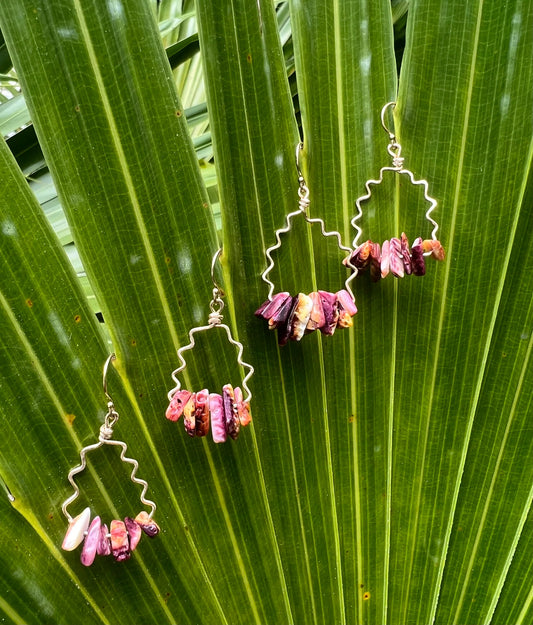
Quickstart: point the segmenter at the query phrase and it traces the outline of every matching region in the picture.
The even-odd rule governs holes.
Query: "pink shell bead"
[[[129,542],[129,547],[130,551],[134,550],[139,542],[142,535],[142,530],[139,524],[133,519],[129,517],[124,518],[124,523],[128,534]]]
[[[425,240],[421,242],[424,253],[431,252],[432,257],[439,261],[444,260],[445,256],[445,251],[441,244],[439,240]]]
[[[391,241],[387,240],[383,242],[381,253],[381,278],[385,278],[388,274],[390,269],[390,242]]]
[[[404,265],[401,250],[401,243],[400,239],[396,238],[390,238],[390,270],[393,275],[400,278],[404,277]]]
[[[299,341],[304,335],[313,307],[313,301],[310,296],[300,293],[299,293],[297,297],[298,298],[296,304],[290,329],[289,339],[292,340]]]
[[[328,292],[319,290],[318,293],[321,299],[325,318],[325,322],[323,326],[319,328],[322,333],[328,335],[333,335],[337,326],[339,315],[337,304],[337,299],[336,295]]]
[[[222,396],[215,393],[211,393],[209,399],[209,404],[211,416],[211,429],[213,440],[216,443],[225,442],[227,437],[226,432],[224,413]]]
[[[184,390],[178,390],[174,395],[171,400],[166,412],[166,418],[172,421],[177,421],[181,416],[183,412],[184,407],[190,399],[191,392]]]
[[[186,431],[189,436],[194,437],[196,433],[196,419],[195,415],[196,405],[196,394],[192,393],[189,399],[185,405],[183,409],[183,413],[184,425]]]
[[[142,511],[135,517],[134,521],[140,526],[142,530],[148,537],[152,538],[157,535],[160,531],[160,529],[156,522],[152,519],[146,511]]]
[[[338,306],[353,316],[357,313],[357,308],[354,301],[352,297],[347,290],[343,289],[336,293],[337,300],[338,302]]]
[[[357,308],[354,303],[353,299],[347,291],[343,289],[335,294],[337,298],[337,306],[339,313],[338,326],[342,328],[348,328],[353,326],[352,316],[357,313]]]
[[[229,384],[223,385],[223,405],[225,424],[226,432],[233,440],[237,439],[240,428],[240,421],[238,415],[237,404],[236,406],[233,387]]]
[[[86,531],[89,525],[90,519],[90,509],[87,507],[70,522],[62,544],[62,550],[71,551],[78,547],[84,539]]]
[[[110,525],[111,543],[112,552],[113,556],[117,562],[123,561],[130,558],[131,554],[129,547],[128,533],[124,522],[120,520],[112,520]]]
[[[298,304],[299,298],[300,297],[296,296],[290,299],[290,306],[286,318],[280,318],[277,324],[278,334],[278,344],[281,346],[285,345],[288,341],[291,333],[292,324]]]
[[[101,521],[99,516],[96,516],[91,523],[89,527],[88,532],[85,538],[83,547],[80,558],[81,562],[84,566],[90,566],[94,561],[97,552],[97,548],[100,537]]]
[[[206,388],[196,393],[195,408],[195,435],[201,437],[206,436],[209,430],[210,419],[209,406],[209,392]]]
[[[312,301],[313,305],[307,325],[306,332],[310,332],[318,329],[323,326],[325,322],[325,318],[322,303],[320,296],[317,292],[313,292],[308,295]]]
[[[241,390],[238,386],[234,390],[235,402],[237,405],[238,414],[241,426],[247,426],[251,420],[251,416],[249,407],[249,403],[243,401],[243,395]]]
[[[348,267],[348,260],[357,270],[362,270],[366,268],[370,261],[370,256],[372,243],[369,239],[356,248],[348,257],[343,260],[343,264]]]
[[[422,241],[421,237],[417,237],[413,243],[411,250],[411,254],[413,274],[419,276],[424,276],[426,271],[425,264],[425,260],[423,254]]]
[[[274,316],[282,305],[291,295],[287,292],[283,292],[273,295],[272,300],[266,300],[261,306],[255,313],[256,316],[260,316],[265,319],[269,319]]]
[[[405,274],[410,275],[412,272],[412,264],[411,255],[409,249],[409,242],[405,233],[402,232],[401,237],[401,251],[403,263],[404,264]]]
[[[293,307],[293,303],[294,298],[289,295],[283,302],[272,316],[268,320],[269,325],[269,329],[281,328],[285,327],[290,314]]]
[[[109,535],[108,537],[109,532],[107,524],[102,524],[100,528],[99,537],[97,545],[97,549],[96,553],[99,555],[106,556],[111,554],[111,545]]]

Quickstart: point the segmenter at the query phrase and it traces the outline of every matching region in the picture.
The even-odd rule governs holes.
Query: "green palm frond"
[[[388,624],[524,625],[532,621],[531,550],[533,348],[532,139],[533,69],[530,62],[533,16],[521,0],[504,3],[378,2],[156,1],[5,0],[0,5],[0,25],[10,53],[0,39],[0,73],[13,71],[24,92],[0,104],[0,127],[9,140],[0,146],[0,384],[2,519],[0,538],[0,615],[8,623]],[[355,200],[390,158],[379,116],[383,104],[396,98],[393,124],[408,169],[429,182],[447,258],[442,264],[429,261],[426,277],[385,278],[375,285],[363,274],[354,281],[358,310],[353,327],[326,338],[315,332],[281,349],[254,311],[267,295],[265,250],[298,200],[294,149],[303,135],[302,167],[310,189],[310,213],[351,242]],[[120,417],[114,435],[126,441],[157,504],[158,538],[142,541],[128,563],[101,557],[89,569],[81,565],[78,552],[59,549],[67,525],[60,506],[71,491],[66,474],[78,462],[80,448],[94,441],[106,411],[100,368],[112,349],[119,357],[108,384]],[[253,422],[236,441],[222,444],[190,437],[164,417],[178,347],[188,344],[190,327],[206,324],[212,290],[209,265],[222,242],[221,279],[226,296],[225,318],[256,371],[251,381]],[[347,274],[338,248],[308,224],[298,222],[283,238],[271,279],[291,293],[341,289]],[[366,205],[361,222],[365,237],[380,241],[405,231],[410,238],[429,235],[421,189],[391,173]],[[87,504],[107,521],[139,512],[138,490],[113,449],[91,454],[89,470],[80,477],[80,508]],[[201,337],[188,355],[182,383],[192,389],[215,389],[241,378],[233,347],[215,332]]]

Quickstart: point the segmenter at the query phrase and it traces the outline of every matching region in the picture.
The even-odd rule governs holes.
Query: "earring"
[[[248,387],[247,382],[254,372],[254,368],[242,360],[243,348],[242,344],[233,338],[229,327],[222,322],[223,318],[221,312],[224,307],[223,297],[224,293],[215,281],[214,274],[215,263],[223,250],[219,249],[214,256],[211,265],[211,278],[214,286],[207,326],[193,327],[189,332],[189,344],[179,349],[177,354],[181,364],[171,375],[176,385],[168,394],[169,404],[166,413],[166,418],[175,422],[183,415],[185,429],[188,435],[202,437],[208,433],[210,422],[213,439],[215,443],[225,442],[228,436],[233,439],[237,438],[241,427],[249,424],[251,420],[249,405],[252,395]],[[182,354],[195,346],[194,334],[220,327],[225,330],[229,342],[238,349],[237,364],[248,371],[242,381],[242,388],[246,394],[244,398],[240,387],[233,388],[230,384],[223,385],[222,394],[211,393],[206,389],[195,392],[181,389],[181,383],[177,377],[187,366]]]
[[[75,491],[63,504],[62,511],[70,523],[62,544],[62,549],[72,551],[83,542],[81,561],[83,565],[90,566],[94,561],[96,555],[113,555],[116,561],[128,560],[140,539],[143,531],[151,538],[161,531],[152,518],[157,506],[153,501],[144,498],[148,488],[147,482],[136,477],[138,466],[137,460],[125,456],[127,445],[122,441],[112,439],[113,429],[120,415],[116,412],[113,401],[107,391],[107,372],[110,362],[117,358],[113,352],[106,360],[103,370],[103,383],[104,393],[108,400],[108,411],[98,437],[98,442],[83,448],[80,453],[81,463],[69,471],[68,479]],[[117,446],[122,448],[120,459],[133,467],[130,476],[132,482],[142,486],[140,501],[145,506],[150,507],[150,512],[142,511],[134,518],[127,517],[123,520],[111,520],[109,532],[106,524],[102,524],[99,516],[94,517],[90,523],[91,512],[88,506],[79,515],[73,518],[68,511],[68,506],[76,500],[80,493],[79,488],[74,480],[74,476],[86,469],[86,454],[105,445]]]
[[[285,345],[288,340],[300,341],[304,335],[319,329],[324,335],[333,335],[337,327],[346,328],[353,326],[352,316],[358,312],[349,283],[356,275],[356,269],[349,257],[346,264],[355,272],[345,280],[345,288],[335,293],[320,290],[307,295],[300,293],[293,297],[287,292],[274,293],[275,287],[273,282],[267,277],[276,264],[270,254],[281,247],[280,235],[291,231],[291,220],[301,214],[308,224],[319,224],[324,237],[336,237],[338,246],[341,251],[352,251],[342,244],[340,232],[334,231],[326,232],[324,221],[319,218],[312,218],[308,216],[309,198],[309,190],[299,166],[299,155],[303,146],[299,142],[296,147],[296,164],[299,186],[299,209],[286,215],[286,225],[275,232],[276,243],[265,251],[268,265],[261,277],[269,287],[268,299],[256,310],[255,315],[268,321],[270,331],[277,328],[279,345]]]
[[[381,167],[378,180],[371,179],[366,181],[365,185],[367,193],[356,200],[357,213],[351,222],[356,231],[352,253],[342,262],[348,266],[355,266],[357,272],[370,268],[370,274],[373,282],[386,277],[390,271],[396,277],[413,274],[419,276],[426,275],[425,256],[431,256],[437,260],[443,260],[446,252],[436,237],[439,226],[431,216],[438,202],[428,194],[428,182],[424,180],[416,180],[413,173],[403,167],[404,159],[401,155],[401,146],[397,141],[395,134],[389,130],[385,122],[385,114],[390,106],[393,110],[397,103],[389,102],[383,108],[381,112],[381,122],[382,126],[389,136],[389,144],[387,150],[392,159],[392,166]],[[400,238],[394,237],[383,242],[382,246],[369,240],[359,245],[358,241],[362,233],[362,228],[356,223],[362,216],[362,203],[370,199],[372,193],[370,185],[379,185],[383,180],[383,174],[387,171],[391,171],[408,177],[413,185],[421,185],[424,190],[424,198],[430,205],[426,212],[425,217],[433,227],[430,239],[423,240],[420,236],[415,239],[411,249],[406,235],[403,231]]]

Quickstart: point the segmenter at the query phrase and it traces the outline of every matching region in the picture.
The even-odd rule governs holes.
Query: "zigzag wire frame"
[[[80,473],[86,468],[87,464],[86,457],[88,453],[105,445],[118,446],[122,448],[120,459],[124,462],[133,466],[130,476],[131,482],[143,486],[140,498],[141,503],[146,506],[151,508],[149,518],[151,519],[156,509],[156,504],[152,501],[145,498],[148,487],[148,483],[144,480],[136,477],[136,474],[139,467],[137,460],[125,456],[127,449],[127,443],[117,440],[100,438],[97,443],[84,447],[80,452],[80,457],[81,463],[69,471],[68,478],[75,492],[62,504],[62,511],[70,523],[74,519],[67,510],[68,506],[76,500],[80,493],[80,489],[74,480],[74,476]]]
[[[225,323],[213,323],[204,326],[192,328],[189,332],[189,344],[182,347],[177,351],[178,358],[181,364],[177,369],[172,372],[172,378],[177,385],[168,392],[167,396],[170,402],[175,394],[181,389],[181,383],[177,377],[186,367],[186,362],[183,356],[183,353],[192,349],[195,345],[194,335],[200,332],[206,331],[216,327],[223,328],[226,332],[228,341],[238,349],[237,364],[248,371],[242,381],[242,386],[247,395],[243,401],[248,404],[253,396],[248,386],[247,382],[254,372],[254,368],[242,359],[243,351],[243,345],[232,337],[230,328]]]
[[[390,166],[385,166],[380,169],[379,179],[375,180],[371,179],[366,181],[365,186],[368,193],[356,199],[355,203],[358,211],[356,215],[352,218],[351,223],[353,227],[357,232],[352,244],[355,250],[358,245],[358,241],[362,233],[362,228],[356,223],[362,216],[362,210],[361,203],[366,201],[371,198],[372,193],[370,187],[372,185],[376,186],[383,182],[383,176],[384,172],[389,171],[408,176],[413,185],[422,186],[424,189],[424,199],[431,204],[424,217],[432,224],[433,228],[431,234],[431,239],[436,240],[436,235],[439,227],[437,223],[430,215],[437,206],[437,201],[428,194],[428,182],[424,179],[416,180],[413,173],[407,169]],[[424,255],[430,255],[432,252],[428,252]]]
[[[275,231],[276,243],[265,250],[265,255],[269,262],[268,266],[261,275],[262,280],[269,286],[268,300],[272,300],[275,287],[274,283],[268,278],[268,273],[276,266],[271,254],[281,247],[281,240],[280,235],[289,232],[292,227],[291,222],[292,218],[298,215],[303,215],[305,221],[312,225],[318,223],[321,228],[321,232],[324,237],[329,237],[334,236],[337,240],[337,244],[340,250],[347,252],[348,258],[353,249],[343,246],[340,233],[336,231],[326,231],[324,221],[320,218],[310,218],[301,208],[286,215],[285,226]],[[347,265],[352,271],[351,275],[345,280],[345,288],[353,299],[355,299],[350,286],[351,281],[354,279],[358,272],[357,268],[348,260]]]

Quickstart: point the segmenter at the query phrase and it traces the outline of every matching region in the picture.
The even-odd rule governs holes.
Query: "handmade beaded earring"
[[[98,438],[98,442],[83,448],[80,453],[81,463],[69,471],[68,479],[75,491],[63,504],[62,511],[70,523],[62,544],[62,549],[72,551],[83,542],[81,561],[83,565],[89,566],[94,562],[96,555],[113,555],[116,561],[123,561],[129,559],[132,551],[136,548],[143,532],[152,538],[160,532],[159,527],[152,518],[157,506],[153,501],[144,498],[148,488],[147,482],[136,477],[138,466],[137,460],[126,457],[127,445],[122,441],[112,439],[113,429],[120,415],[116,412],[113,401],[107,391],[107,372],[110,362],[116,359],[114,352],[106,360],[103,370],[103,383],[104,393],[108,400],[108,410]],[[134,518],[127,517],[123,520],[112,520],[109,527],[101,522],[100,516],[96,516],[91,520],[91,510],[87,506],[80,514],[73,518],[68,511],[68,506],[76,500],[80,493],[79,487],[73,479],[87,467],[86,454],[105,445],[117,446],[122,448],[120,459],[133,467],[130,476],[131,482],[142,486],[140,500],[143,505],[150,508],[150,512],[142,511]]]
[[[268,299],[256,310],[255,315],[266,320],[270,330],[278,329],[278,344],[284,346],[289,340],[300,341],[304,335],[319,329],[324,335],[333,335],[337,327],[344,328],[353,326],[352,316],[358,313],[350,283],[356,273],[355,268],[348,257],[347,265],[355,272],[345,280],[345,288],[335,293],[320,290],[307,295],[302,293],[292,296],[287,292],[274,293],[275,287],[273,282],[267,277],[276,264],[270,254],[281,247],[280,235],[289,232],[292,226],[291,221],[294,217],[301,215],[308,224],[319,224],[324,237],[336,237],[339,250],[347,252],[352,250],[342,244],[340,232],[334,231],[326,232],[323,219],[309,217],[308,208],[310,204],[308,188],[299,166],[299,155],[303,146],[300,142],[296,147],[296,164],[299,186],[299,209],[286,215],[286,225],[275,232],[276,243],[264,251],[268,265],[261,277],[269,287]]]
[[[395,134],[389,130],[385,122],[385,114],[389,108],[394,109],[396,102],[388,102],[381,111],[381,124],[389,136],[389,142],[387,150],[392,159],[392,166],[381,167],[378,180],[368,179],[365,184],[367,193],[359,197],[356,202],[357,213],[351,222],[356,231],[352,253],[342,262],[347,266],[355,267],[357,272],[369,269],[372,280],[376,281],[387,276],[389,272],[396,277],[403,277],[411,274],[419,276],[426,275],[425,256],[431,256],[437,260],[442,260],[446,257],[444,249],[436,237],[439,225],[431,216],[438,202],[428,194],[428,182],[424,180],[416,180],[413,173],[403,167],[404,159],[401,155],[401,146],[397,141]],[[362,233],[362,229],[357,223],[362,216],[362,203],[370,199],[372,192],[369,186],[382,184],[383,174],[388,171],[407,176],[413,185],[421,185],[424,190],[424,198],[430,205],[426,212],[425,217],[433,227],[430,239],[415,238],[411,249],[406,235],[403,231],[400,238],[395,237],[385,241],[381,245],[370,240],[358,245],[358,241]]]
[[[221,312],[224,307],[223,297],[224,293],[215,280],[214,273],[216,262],[223,250],[219,249],[213,257],[211,268],[211,277],[214,286],[207,326],[193,327],[189,332],[189,343],[176,351],[181,365],[171,374],[176,386],[168,392],[169,405],[166,412],[167,420],[176,421],[183,415],[185,430],[190,437],[203,437],[208,433],[210,424],[214,443],[226,442],[228,436],[233,439],[237,438],[241,427],[249,424],[251,420],[249,405],[252,395],[247,384],[254,371],[253,367],[242,360],[243,345],[233,338],[229,327],[222,322],[223,318]],[[221,327],[226,332],[229,342],[238,349],[237,364],[248,371],[242,381],[242,388],[246,394],[245,398],[240,387],[233,388],[230,384],[223,385],[222,394],[211,393],[206,389],[195,392],[181,389],[181,384],[177,376],[187,367],[182,354],[195,346],[194,334]]]

